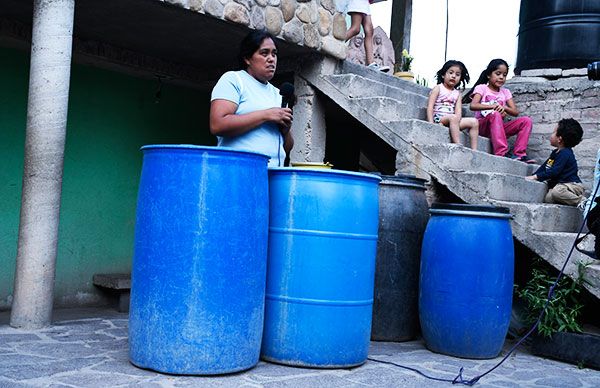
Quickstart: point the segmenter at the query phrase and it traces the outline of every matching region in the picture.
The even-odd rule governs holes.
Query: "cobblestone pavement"
[[[166,375],[136,368],[128,362],[127,315],[104,309],[88,310],[66,310],[57,317],[53,326],[41,330],[25,331],[9,327],[6,312],[0,318],[0,387],[189,387],[417,387],[435,387],[452,385],[426,379],[413,372],[392,365],[369,361],[362,366],[347,370],[326,370],[295,368],[261,362],[251,370],[233,375],[213,377],[179,376]],[[600,387],[600,372],[533,356],[524,349],[520,349],[500,367],[475,385],[481,387],[519,387],[530,386],[573,387]],[[393,362],[420,369],[427,374],[443,378],[454,378],[462,366],[464,378],[471,378],[485,371],[499,360],[467,360],[436,354],[425,349],[421,340],[402,343],[372,343],[369,357]]]

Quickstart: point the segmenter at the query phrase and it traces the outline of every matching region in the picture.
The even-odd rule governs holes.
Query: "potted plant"
[[[414,76],[411,70],[411,65],[414,58],[410,55],[406,49],[403,49],[400,62],[396,62],[394,66],[394,75],[400,78],[402,78],[410,81],[414,81]]]
[[[600,335],[584,330],[580,322],[583,305],[580,299],[580,293],[582,288],[584,264],[579,263],[579,277],[576,281],[563,276],[555,289],[553,297],[546,310],[537,328],[537,332],[531,344],[531,352],[535,355],[552,358],[579,365],[600,369],[600,360],[597,356],[600,352]],[[525,286],[517,291],[517,296],[526,304],[526,311],[523,324],[530,325],[536,322],[542,309],[546,304],[549,287],[555,282],[555,278],[538,259],[531,272],[531,277]]]

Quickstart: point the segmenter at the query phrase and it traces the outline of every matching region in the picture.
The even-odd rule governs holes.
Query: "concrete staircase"
[[[409,173],[426,178],[432,177],[466,203],[479,204],[491,204],[508,207],[513,215],[512,226],[514,237],[554,267],[560,269],[572,245],[582,220],[579,210],[574,207],[542,203],[547,189],[544,183],[529,181],[523,178],[532,173],[535,166],[491,154],[491,144],[487,138],[480,137],[477,151],[450,142],[447,128],[426,122],[426,107],[429,90],[416,84],[344,61],[336,74],[326,75],[309,72],[301,75],[307,82],[326,95],[338,105],[397,151],[396,168],[398,172]],[[583,272],[586,287],[595,297],[600,299],[600,264],[575,250],[565,272],[569,277],[578,278],[580,265],[585,265]],[[468,145],[468,137],[462,133],[462,145]],[[593,250],[590,243],[585,249]]]

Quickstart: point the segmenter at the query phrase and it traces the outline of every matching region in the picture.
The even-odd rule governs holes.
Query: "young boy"
[[[532,176],[528,176],[527,179],[541,181],[548,181],[549,190],[545,198],[545,202],[576,206],[583,198],[584,189],[577,174],[578,170],[577,163],[572,148],[581,142],[583,131],[581,125],[573,118],[560,120],[550,138],[550,144],[557,148],[553,150],[550,156]]]

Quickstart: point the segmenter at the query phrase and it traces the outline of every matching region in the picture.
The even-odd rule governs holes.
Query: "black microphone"
[[[280,95],[282,96],[282,100],[281,107],[284,108],[289,107],[287,108],[292,108],[294,104],[295,100],[294,95],[294,85],[288,82],[283,82],[280,88]]]

